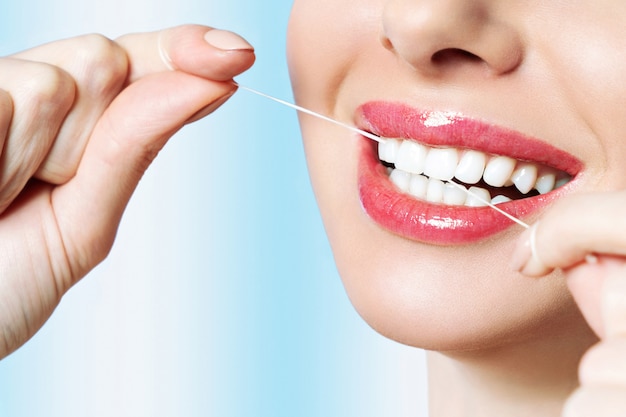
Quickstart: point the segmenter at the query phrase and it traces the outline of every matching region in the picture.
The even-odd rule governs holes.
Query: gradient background
[[[0,363],[0,416],[30,417],[119,416],[333,416],[426,416],[426,394],[423,352],[394,343],[373,332],[352,309],[339,281],[309,184],[294,111],[241,91],[213,116],[183,130],[168,144],[140,185],[124,219],[110,257],[70,292],[44,328],[24,347]],[[22,0],[4,3],[0,16],[0,56],[44,42],[83,33],[98,32],[111,37],[186,23],[199,23],[236,30],[256,46],[257,65],[238,81],[274,95],[291,100],[284,50],[285,32],[291,1],[201,0]]]

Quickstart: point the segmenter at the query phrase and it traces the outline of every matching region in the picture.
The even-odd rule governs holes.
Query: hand
[[[236,91],[231,78],[247,69],[254,63],[254,51],[244,40],[231,33],[190,25],[157,32],[123,36],[114,42],[95,34],[47,44],[0,60],[3,77],[0,83],[0,308],[0,358],[9,354],[32,336],[51,314],[65,292],[108,254],[125,207],[144,171],[171,136],[184,125],[212,112]]]
[[[568,286],[587,321],[601,340],[584,355],[579,368],[580,387],[569,399],[563,411],[563,417],[595,416],[599,417],[626,416],[626,217],[623,212],[626,202],[626,190],[618,192],[573,196],[559,202],[544,215],[541,220],[522,236],[516,252],[516,266],[523,273],[530,276],[542,276],[557,268],[562,269],[567,278]],[[535,233],[535,253],[530,249],[530,236]]]

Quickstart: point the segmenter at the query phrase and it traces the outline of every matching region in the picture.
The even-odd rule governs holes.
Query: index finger
[[[623,212],[626,201],[626,191],[614,191],[613,192],[582,194],[570,196],[559,201],[541,217],[540,222],[522,234],[514,258],[515,267],[521,272],[530,276],[542,276],[557,268],[568,269],[582,262],[590,254],[626,256],[626,217]]]

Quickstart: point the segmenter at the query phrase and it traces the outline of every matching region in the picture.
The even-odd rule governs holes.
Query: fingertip
[[[244,38],[234,32],[217,29],[210,29],[204,36],[205,41],[214,47],[226,51],[247,51],[254,52],[253,46],[247,42]]]
[[[548,267],[542,260],[538,252],[536,239],[537,225],[535,222],[530,229],[525,230],[519,238],[514,252],[511,259],[511,266],[513,270],[529,277],[541,277],[547,275],[554,270]]]
[[[229,80],[250,68],[255,62],[254,48],[241,36],[233,32],[196,25],[186,25],[167,30],[163,36],[162,45],[172,67],[182,71],[216,81],[224,81]]]
[[[155,32],[130,34],[120,37],[116,41],[126,52],[128,58],[130,71],[127,78],[127,84],[132,83],[145,76],[159,72],[175,70],[214,81],[227,81],[251,67],[255,60],[254,50],[250,44],[241,37],[231,32],[218,30],[207,26],[195,25],[184,25]]]

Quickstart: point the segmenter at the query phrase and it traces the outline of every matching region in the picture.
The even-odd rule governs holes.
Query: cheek
[[[295,98],[298,103],[326,114],[332,114],[336,97],[343,81],[360,55],[378,45],[379,20],[380,0],[296,0],[292,9],[288,32],[287,56]]]
[[[562,23],[552,32],[543,34],[540,51],[545,60],[546,73],[551,75],[552,89],[565,98],[565,109],[578,116],[577,125],[580,129],[589,129],[591,139],[585,143],[585,151],[588,174],[596,182],[594,189],[613,189],[626,187],[626,168],[623,162],[626,157],[626,144],[623,133],[626,129],[626,84],[623,77],[626,72],[626,3],[621,2],[620,6],[596,7],[583,14],[570,12],[557,18]],[[587,30],[580,29],[589,26],[589,22],[599,22]],[[578,132],[574,130],[571,134],[576,138]],[[539,29],[534,33],[542,33]]]

